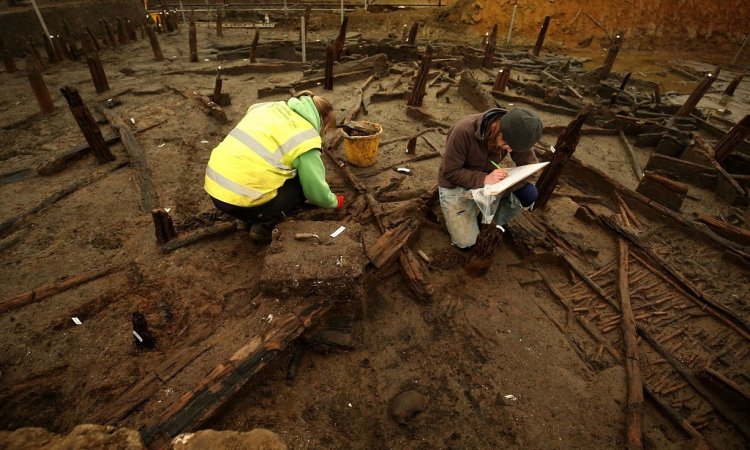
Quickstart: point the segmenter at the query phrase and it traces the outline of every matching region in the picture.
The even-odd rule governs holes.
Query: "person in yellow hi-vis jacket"
[[[331,103],[324,98],[305,91],[286,101],[271,102],[252,105],[242,120],[212,152],[206,171],[204,188],[218,209],[249,224],[251,239],[263,243],[270,242],[272,230],[276,224],[297,210],[306,201],[321,208],[340,209],[344,204],[343,196],[332,193],[325,179],[325,169],[321,158],[322,138],[326,131],[336,129],[336,116]]]

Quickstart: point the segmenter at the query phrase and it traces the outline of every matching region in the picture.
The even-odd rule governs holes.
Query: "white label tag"
[[[82,325],[82,321],[77,317],[72,317],[72,321],[77,325]]]
[[[395,169],[397,172],[402,173],[409,174],[411,171],[411,169],[403,167],[399,167]]]
[[[138,339],[138,341],[142,343],[143,341],[142,337],[134,330],[132,332],[134,336]]]
[[[332,233],[331,232],[330,237],[334,238],[341,234],[346,228],[347,227],[341,226],[339,228]]]

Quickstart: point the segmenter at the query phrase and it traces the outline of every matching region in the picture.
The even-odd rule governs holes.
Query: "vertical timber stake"
[[[498,26],[499,25],[495,24],[488,38],[487,43],[485,50],[485,54],[483,59],[482,66],[486,68],[491,68],[493,63],[495,50],[497,41],[497,34]]]
[[[198,62],[197,41],[197,34],[195,21],[191,20],[189,26],[189,46],[190,62]]]
[[[334,46],[329,44],[326,49],[326,59],[324,71],[324,90],[333,90],[333,77],[334,53]]]
[[[419,28],[419,23],[414,23],[411,28],[408,35],[406,42],[406,44],[414,46],[416,46],[416,41],[417,35]]]
[[[465,265],[465,269],[469,275],[476,277],[485,275],[491,265],[503,234],[502,229],[492,221],[488,224],[483,224],[471,254]]]
[[[64,50],[65,48],[60,35],[58,35],[51,38],[55,52],[56,52],[57,58],[60,62],[64,61],[67,58]]]
[[[63,95],[66,99],[70,109],[90,147],[99,163],[103,164],[116,159],[107,146],[103,137],[100,129],[90,112],[88,108],[83,102],[77,89],[67,86],[60,89]]]
[[[167,210],[163,208],[158,208],[151,211],[152,216],[155,228],[155,232],[156,238],[159,244],[164,244],[170,241],[177,235],[174,226],[173,221]]]
[[[92,49],[92,50],[86,52],[85,56],[90,73],[97,93],[101,93],[110,89],[106,75],[103,69],[101,61],[97,52]]]
[[[615,60],[619,52],[622,43],[624,32],[619,32],[616,36],[614,42],[612,46],[609,50],[605,59],[601,74],[601,80],[608,78],[610,74]]]
[[[126,31],[124,22],[120,17],[116,17],[117,28],[118,36],[118,40],[119,44],[124,45],[128,43],[128,39]]]
[[[348,16],[344,16],[340,26],[339,32],[334,42],[334,60],[339,61],[341,57],[344,53],[344,48],[346,37],[346,31],[349,18]]]
[[[27,76],[41,110],[44,114],[48,114],[54,111],[54,105],[48,89],[41,72],[41,68],[37,63],[36,59],[32,55],[28,55],[25,59]]]
[[[257,29],[256,28],[253,40],[251,46],[250,59],[250,63],[254,63],[256,62],[257,54],[257,49],[259,38],[259,30]]]
[[[43,39],[47,56],[48,63],[51,65],[56,63],[59,61],[52,42],[50,37],[43,33]]]
[[[218,37],[222,37],[223,35],[223,19],[221,9],[219,5],[217,3],[216,14],[216,36]]]
[[[100,20],[107,36],[110,42],[113,49],[117,50],[118,46],[118,42],[111,27],[107,21],[105,19],[101,18]]]
[[[505,92],[510,75],[511,69],[510,65],[507,67],[499,70],[496,77],[492,90],[493,92],[497,92],[501,93]]]
[[[699,102],[714,82],[718,77],[720,70],[717,66],[715,73],[708,73],[700,83],[696,87],[685,102],[680,108],[675,115],[678,116],[690,116]]]
[[[546,16],[540,30],[535,46],[533,50],[533,56],[539,56],[546,34],[551,18],[550,16]]]
[[[148,37],[152,50],[154,54],[155,61],[163,61],[163,54],[161,49],[160,44],[151,24],[146,24],[145,26]]]
[[[734,126],[728,132],[715,147],[715,160],[720,163],[727,159],[741,142],[750,135],[750,115],[745,115],[743,119],[742,119]]]
[[[407,102],[408,106],[418,107],[422,105],[423,100],[425,93],[426,83],[427,83],[432,61],[432,48],[428,45],[422,58],[420,68],[417,75],[412,92]]]
[[[539,178],[537,185],[539,194],[534,206],[538,209],[544,208],[556,186],[558,180],[567,162],[574,152],[580,140],[582,126],[590,114],[590,110],[584,109],[571,121],[559,136],[555,146],[556,150],[550,162],[545,168]]]

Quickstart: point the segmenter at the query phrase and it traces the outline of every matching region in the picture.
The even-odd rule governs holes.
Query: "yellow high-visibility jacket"
[[[293,161],[305,152],[322,147],[321,136],[309,122],[290,108],[284,101],[254,104],[242,120],[212,152],[206,171],[204,188],[209,195],[226,203],[242,207],[250,207],[264,204],[276,196],[277,189],[296,175],[296,171],[292,166]]]

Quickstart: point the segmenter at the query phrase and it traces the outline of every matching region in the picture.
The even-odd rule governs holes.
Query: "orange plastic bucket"
[[[342,130],[344,137],[344,148],[347,161],[354,166],[363,167],[373,166],[376,162],[378,149],[380,141],[380,136],[383,130],[381,125],[376,123],[363,121],[362,122],[373,126],[378,130],[375,134],[367,136],[349,136],[346,132]]]

